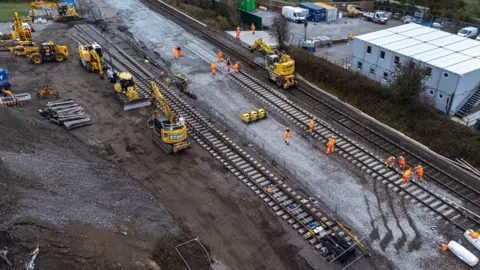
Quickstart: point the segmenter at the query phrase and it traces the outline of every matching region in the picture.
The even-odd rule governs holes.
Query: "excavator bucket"
[[[152,105],[150,99],[146,98],[141,98],[133,100],[124,102],[124,111],[126,111],[140,108]]]

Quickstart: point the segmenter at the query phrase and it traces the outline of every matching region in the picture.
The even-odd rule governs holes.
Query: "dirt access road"
[[[3,62],[1,66],[9,70],[13,90],[18,93],[29,92],[33,97],[44,81],[50,81],[49,87],[58,90],[62,98],[72,98],[92,115],[94,125],[69,132],[40,118],[37,112],[46,101],[33,99],[21,108],[0,108],[1,130],[0,188],[3,194],[0,198],[0,247],[6,247],[15,269],[23,269],[37,243],[40,247],[40,253],[35,261],[37,269],[148,269],[148,258],[164,259],[170,255],[169,259],[161,262],[164,269],[185,269],[183,264],[171,249],[178,242],[197,237],[206,245],[215,261],[232,269],[310,269],[301,256],[313,256],[313,249],[288,227],[284,228],[277,218],[242,184],[200,147],[194,144],[188,152],[177,156],[167,156],[153,142],[145,124],[149,112],[143,109],[125,113],[112,94],[112,85],[83,70],[73,55],[66,63],[49,63],[36,67],[21,58],[16,62]],[[37,34],[37,40],[52,40],[69,46],[72,55],[77,45],[67,35],[69,25],[53,24]],[[204,265],[205,257],[200,252],[192,256],[198,265]],[[12,269],[3,264],[0,269]]]

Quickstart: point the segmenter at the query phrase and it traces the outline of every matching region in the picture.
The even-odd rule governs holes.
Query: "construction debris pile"
[[[83,107],[77,104],[71,99],[66,100],[60,101],[48,102],[45,109],[39,111],[40,115],[49,120],[49,121],[58,125],[62,125],[68,130],[93,124],[90,116],[86,115]]]

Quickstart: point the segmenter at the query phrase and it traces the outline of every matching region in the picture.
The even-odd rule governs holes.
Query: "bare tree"
[[[394,74],[393,75],[393,79],[390,87],[395,97],[400,103],[405,104],[411,104],[414,102],[419,100],[421,96],[425,92],[426,88],[426,79],[430,74],[431,70],[429,70],[419,65],[412,61],[407,61],[409,62],[399,64]]]
[[[273,20],[273,24],[271,28],[271,34],[276,40],[278,44],[279,49],[282,50],[286,48],[287,46],[287,41],[289,40],[290,36],[290,27],[287,20],[281,15],[280,14],[276,16],[275,16]]]

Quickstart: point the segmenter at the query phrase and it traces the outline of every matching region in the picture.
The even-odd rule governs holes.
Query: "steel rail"
[[[426,178],[434,181],[442,187],[448,190],[476,208],[475,210],[469,209],[470,212],[477,216],[480,210],[480,191],[479,191],[424,159],[412,153],[379,133],[374,131],[326,102],[321,102],[317,97],[316,101],[329,108],[330,112],[323,111],[319,109],[317,111],[329,117],[339,123],[344,127],[383,150],[390,154],[397,155],[408,153],[409,155],[405,155],[411,166],[413,160],[417,160],[424,165],[425,173]],[[222,50],[226,54],[233,56],[245,64],[251,63],[251,58],[221,41],[207,28],[185,17],[166,4],[157,0],[141,0],[148,6],[167,13],[176,19],[176,23],[181,23],[182,27],[186,28],[196,35],[205,39]],[[363,134],[359,132],[353,127],[349,127],[346,121],[354,122],[357,127],[360,126],[367,130],[368,134]],[[255,63],[253,67],[253,71],[264,77],[266,73],[263,67]],[[383,142],[387,142],[396,148],[388,149],[380,142],[369,139],[374,136],[381,138]],[[307,90],[297,87],[296,89],[303,93],[308,94]],[[300,97],[298,98],[310,105],[308,101]],[[314,96],[310,95],[309,99]],[[313,104],[314,109],[316,104]]]
[[[113,64],[119,70],[128,70],[134,75],[140,89],[148,93],[149,80],[154,80],[161,89],[167,102],[175,113],[185,118],[190,134],[196,141],[216,158],[239,179],[243,181],[251,189],[266,203],[274,210],[276,215],[289,223],[296,230],[303,235],[312,230],[311,226],[315,224],[325,229],[325,233],[339,235],[351,245],[354,240],[344,232],[327,212],[321,209],[317,209],[309,203],[308,199],[304,199],[272,173],[255,160],[245,151],[237,145],[210,122],[200,113],[160,81],[136,61],[111,42],[109,46]],[[104,47],[108,41],[97,30],[90,26],[75,26],[81,36],[74,36],[77,40],[82,38],[84,42],[95,41]],[[309,240],[318,249],[322,240],[316,236]],[[268,192],[265,186],[273,186],[273,192]],[[360,254],[364,253],[358,248]]]

